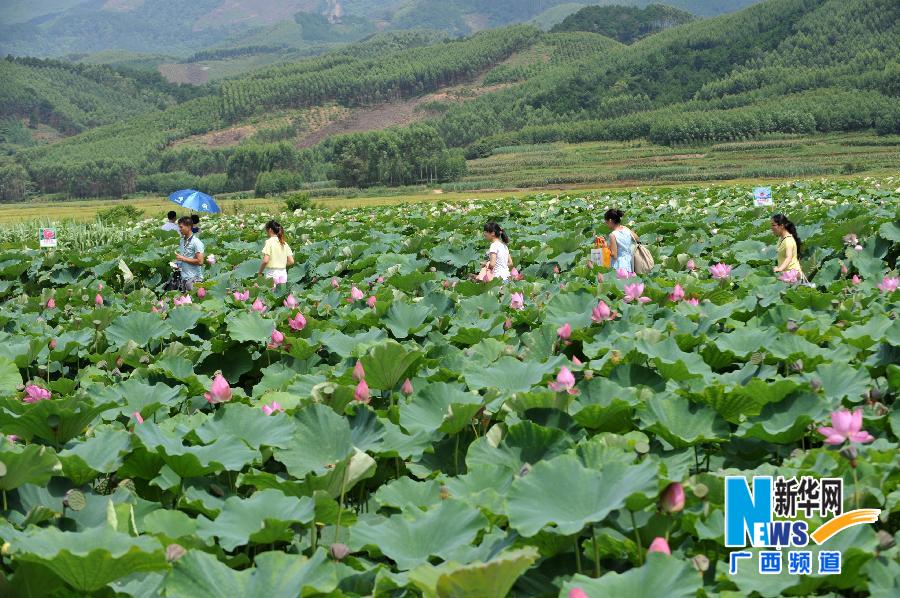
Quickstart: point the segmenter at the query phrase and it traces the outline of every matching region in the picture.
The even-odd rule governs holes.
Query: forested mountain
[[[186,3],[182,0],[5,0],[0,5],[0,53],[37,56],[58,56],[116,50],[183,57],[208,48],[222,49],[224,39],[230,47],[287,45],[295,48],[355,41],[377,30],[392,29],[439,29],[455,35],[468,35],[478,31],[527,21],[559,6],[573,4],[564,0],[194,0]],[[739,9],[760,0],[671,0],[668,4],[700,16],[710,16]],[[653,0],[586,0],[578,4],[645,6]]]
[[[739,12],[677,26],[626,45],[590,32],[543,33],[527,25],[487,31],[467,39],[399,49],[382,40],[240,77],[207,89],[207,95],[86,132],[66,140],[16,153],[16,164],[0,167],[0,186],[77,195],[114,195],[139,190],[160,192],[195,182],[214,192],[258,187],[273,190],[326,179],[349,185],[394,184],[453,179],[463,167],[462,156],[485,156],[498,146],[559,141],[648,139],[665,144],[748,139],[769,132],[801,133],[874,129],[886,134],[900,131],[900,5],[894,0],[770,0]],[[243,126],[267,114],[303,115],[319,106],[343,109],[402,100],[466,81],[473,87],[469,101],[431,102],[429,119],[408,127],[328,138],[314,148],[298,149],[291,143],[292,128],[226,148],[174,145],[195,134]]]
[[[634,7],[616,6],[588,6],[567,17],[551,29],[552,32],[583,31],[601,34],[627,44],[631,43],[641,38],[666,29],[687,23],[695,19],[693,15],[682,10],[663,5],[654,4],[642,9]]]

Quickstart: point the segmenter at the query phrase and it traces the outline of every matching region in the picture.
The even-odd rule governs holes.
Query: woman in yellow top
[[[278,222],[271,220],[264,225],[268,236],[262,252],[263,257],[257,274],[262,275],[265,269],[265,276],[273,280],[274,284],[287,284],[287,267],[294,265],[294,257],[291,249],[284,239],[284,229]]]
[[[798,259],[801,243],[794,223],[782,214],[775,214],[771,219],[771,229],[774,235],[779,239],[777,247],[777,266],[772,270],[776,273],[795,271],[798,280],[804,276]]]

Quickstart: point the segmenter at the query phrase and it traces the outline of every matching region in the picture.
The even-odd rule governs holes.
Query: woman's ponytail
[[[265,228],[272,231],[277,237],[281,245],[284,246],[285,242],[284,228],[276,221],[272,220],[266,223]]]
[[[483,231],[492,234],[501,240],[505,245],[509,245],[509,238],[506,232],[500,225],[495,222],[488,222],[484,227]]]
[[[772,218],[773,222],[778,225],[783,226],[788,233],[794,238],[797,248],[798,257],[801,249],[801,240],[797,232],[795,224],[783,214],[775,214]]]

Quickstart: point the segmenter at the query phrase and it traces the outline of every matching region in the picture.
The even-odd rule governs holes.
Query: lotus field
[[[6,236],[0,256],[0,454],[2,595],[255,596],[760,596],[830,594],[897,596],[900,591],[900,458],[900,337],[898,276],[900,179],[798,182],[774,187],[775,209],[798,223],[809,285],[773,274],[776,242],[768,227],[773,208],[754,207],[750,187],[643,190],[296,213],[279,216],[298,261],[282,290],[256,277],[266,215],[209,217],[201,231],[208,258],[205,282],[188,295],[161,292],[177,247],[176,234],[158,231],[159,221],[140,223],[123,241],[83,243],[60,231],[57,250],[37,250],[36,230],[17,240]],[[843,509],[881,508],[879,521],[842,531],[822,547],[843,553],[842,575],[762,575],[749,560],[732,576],[724,536],[725,475],[843,478]],[[657,259],[653,273],[626,279],[589,261],[594,235],[606,233],[602,213],[618,206]],[[480,230],[491,219],[507,229],[518,275],[506,285],[473,282],[487,247]],[[809,516],[810,530],[825,521]]]

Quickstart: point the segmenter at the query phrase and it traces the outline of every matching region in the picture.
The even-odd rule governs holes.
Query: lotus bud
[[[207,293],[205,288],[204,287],[200,287],[197,292],[198,299],[199,298],[205,298],[205,297]]]
[[[705,573],[709,568],[710,563],[708,557],[702,554],[699,554],[691,558],[691,564],[697,571],[701,573]]]
[[[571,336],[572,329],[570,323],[566,323],[557,329],[557,333],[558,337],[562,340],[568,340]]]
[[[49,349],[54,351],[57,347],[57,340],[55,339],[51,339],[48,344]]]
[[[684,508],[685,502],[685,493],[682,484],[674,482],[667,486],[660,500],[660,510],[666,513],[672,514],[680,511]]]
[[[361,361],[357,360],[353,370],[352,378],[358,382],[361,381],[365,378],[365,371]]]
[[[802,359],[797,359],[797,360],[793,362],[790,366],[791,370],[795,372],[802,372],[804,368],[804,364]]]
[[[101,294],[97,293],[95,297],[95,305],[100,306],[104,305],[104,300]]]
[[[798,328],[796,321],[792,320],[788,320],[786,327],[787,331],[793,333],[794,331],[795,333]]]
[[[359,381],[354,394],[354,397],[356,401],[368,404],[370,401],[370,394],[369,387],[364,379]]]
[[[348,546],[342,543],[332,543],[329,548],[329,553],[332,558],[337,561],[341,561],[348,556],[350,552]]]
[[[401,391],[404,395],[409,396],[414,392],[413,386],[410,379],[408,377],[404,382],[401,388]]]
[[[124,360],[120,355],[116,360],[115,364],[116,368],[120,368],[124,366]]]
[[[876,534],[876,538],[878,542],[878,546],[877,548],[879,552],[883,552],[888,550],[896,545],[896,542],[893,536],[888,532],[884,530],[879,530]]]
[[[440,496],[441,500],[445,500],[449,498],[451,495],[450,491],[448,487],[444,485],[443,484],[440,488]]]
[[[187,552],[185,548],[178,544],[173,543],[168,545],[166,549],[166,558],[167,562],[173,562],[178,560],[184,556]]]
[[[46,305],[47,309],[54,309],[56,308],[56,304],[55,300],[52,296],[47,302]]]
[[[376,296],[370,296],[367,300],[367,306],[374,309],[376,305],[376,300],[377,302]]]
[[[820,380],[814,378],[810,382],[811,389],[815,392],[819,392],[822,388],[822,384]]]
[[[517,475],[520,478],[524,477],[529,474],[532,468],[532,467],[529,463],[525,463],[520,469]]]
[[[568,598],[589,598],[588,594],[582,589],[577,587],[575,587],[570,590],[568,594]]]
[[[656,552],[663,553],[671,556],[671,551],[668,543],[665,538],[661,537],[656,537],[651,543],[648,549],[648,554]]]
[[[585,380],[592,380],[594,376],[594,374],[593,370],[583,370],[583,376]]]

